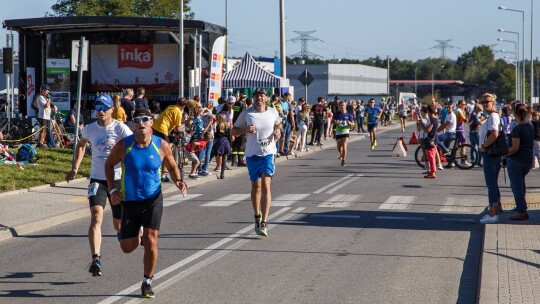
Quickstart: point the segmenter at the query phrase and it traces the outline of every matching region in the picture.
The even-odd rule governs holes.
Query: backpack
[[[19,149],[17,154],[16,155],[16,161],[19,162],[23,161],[27,161],[30,163],[35,163],[39,158],[39,156],[37,152],[31,145],[27,144],[23,144]]]
[[[34,111],[38,112],[39,110],[38,103],[38,99],[40,95],[41,94],[36,94],[33,99],[32,104],[31,102],[31,107]]]

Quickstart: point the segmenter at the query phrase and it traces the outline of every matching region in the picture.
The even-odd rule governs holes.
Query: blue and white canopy
[[[247,88],[251,87],[264,88],[268,88],[289,87],[289,80],[285,78],[276,76],[262,68],[253,58],[249,53],[246,53],[239,65],[232,70],[224,74],[222,88]]]

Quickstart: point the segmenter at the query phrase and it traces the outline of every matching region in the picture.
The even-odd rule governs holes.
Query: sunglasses
[[[112,108],[105,105],[99,104],[101,105],[96,105],[95,108],[96,111],[104,111],[104,112]]]
[[[147,116],[142,116],[144,117],[137,117],[133,118],[133,122],[136,123],[148,122],[151,118]]]

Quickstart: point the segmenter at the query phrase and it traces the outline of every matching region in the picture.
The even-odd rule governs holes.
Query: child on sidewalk
[[[226,117],[224,114],[219,114],[217,118],[217,123],[215,135],[215,143],[216,167],[214,171],[221,172],[221,178],[223,178],[225,169],[227,156],[231,151],[231,147],[229,139],[230,137],[230,131],[231,129]]]
[[[206,147],[207,142],[211,140],[212,134],[209,132],[205,132],[203,139],[194,139],[189,143],[185,147],[185,155],[187,156],[188,160],[192,162],[192,167],[190,175],[189,173],[189,178],[194,179],[198,179],[199,176],[197,172],[197,169],[200,163],[200,161],[196,154],[196,153],[200,151]]]

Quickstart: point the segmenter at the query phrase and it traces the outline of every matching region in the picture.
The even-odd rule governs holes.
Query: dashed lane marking
[[[272,199],[272,204],[270,204],[274,207],[286,207],[290,206],[295,203],[302,200],[310,195],[311,194],[285,194],[280,196],[275,199]]]
[[[166,207],[170,206],[183,202],[190,200],[203,195],[204,194],[188,194],[184,197],[182,194],[178,194],[170,197],[164,198],[163,202],[163,206]]]
[[[361,197],[361,195],[351,195],[339,194],[318,205],[319,208],[346,208],[350,206],[352,202],[354,202],[358,201]]]
[[[221,198],[201,205],[201,206],[210,207],[208,206],[217,207],[227,207],[239,202],[250,198],[250,194],[230,194]]]
[[[390,196],[384,203],[380,205],[378,209],[391,210],[405,210],[410,208],[411,207],[411,203],[415,201],[417,198],[416,196]]]

